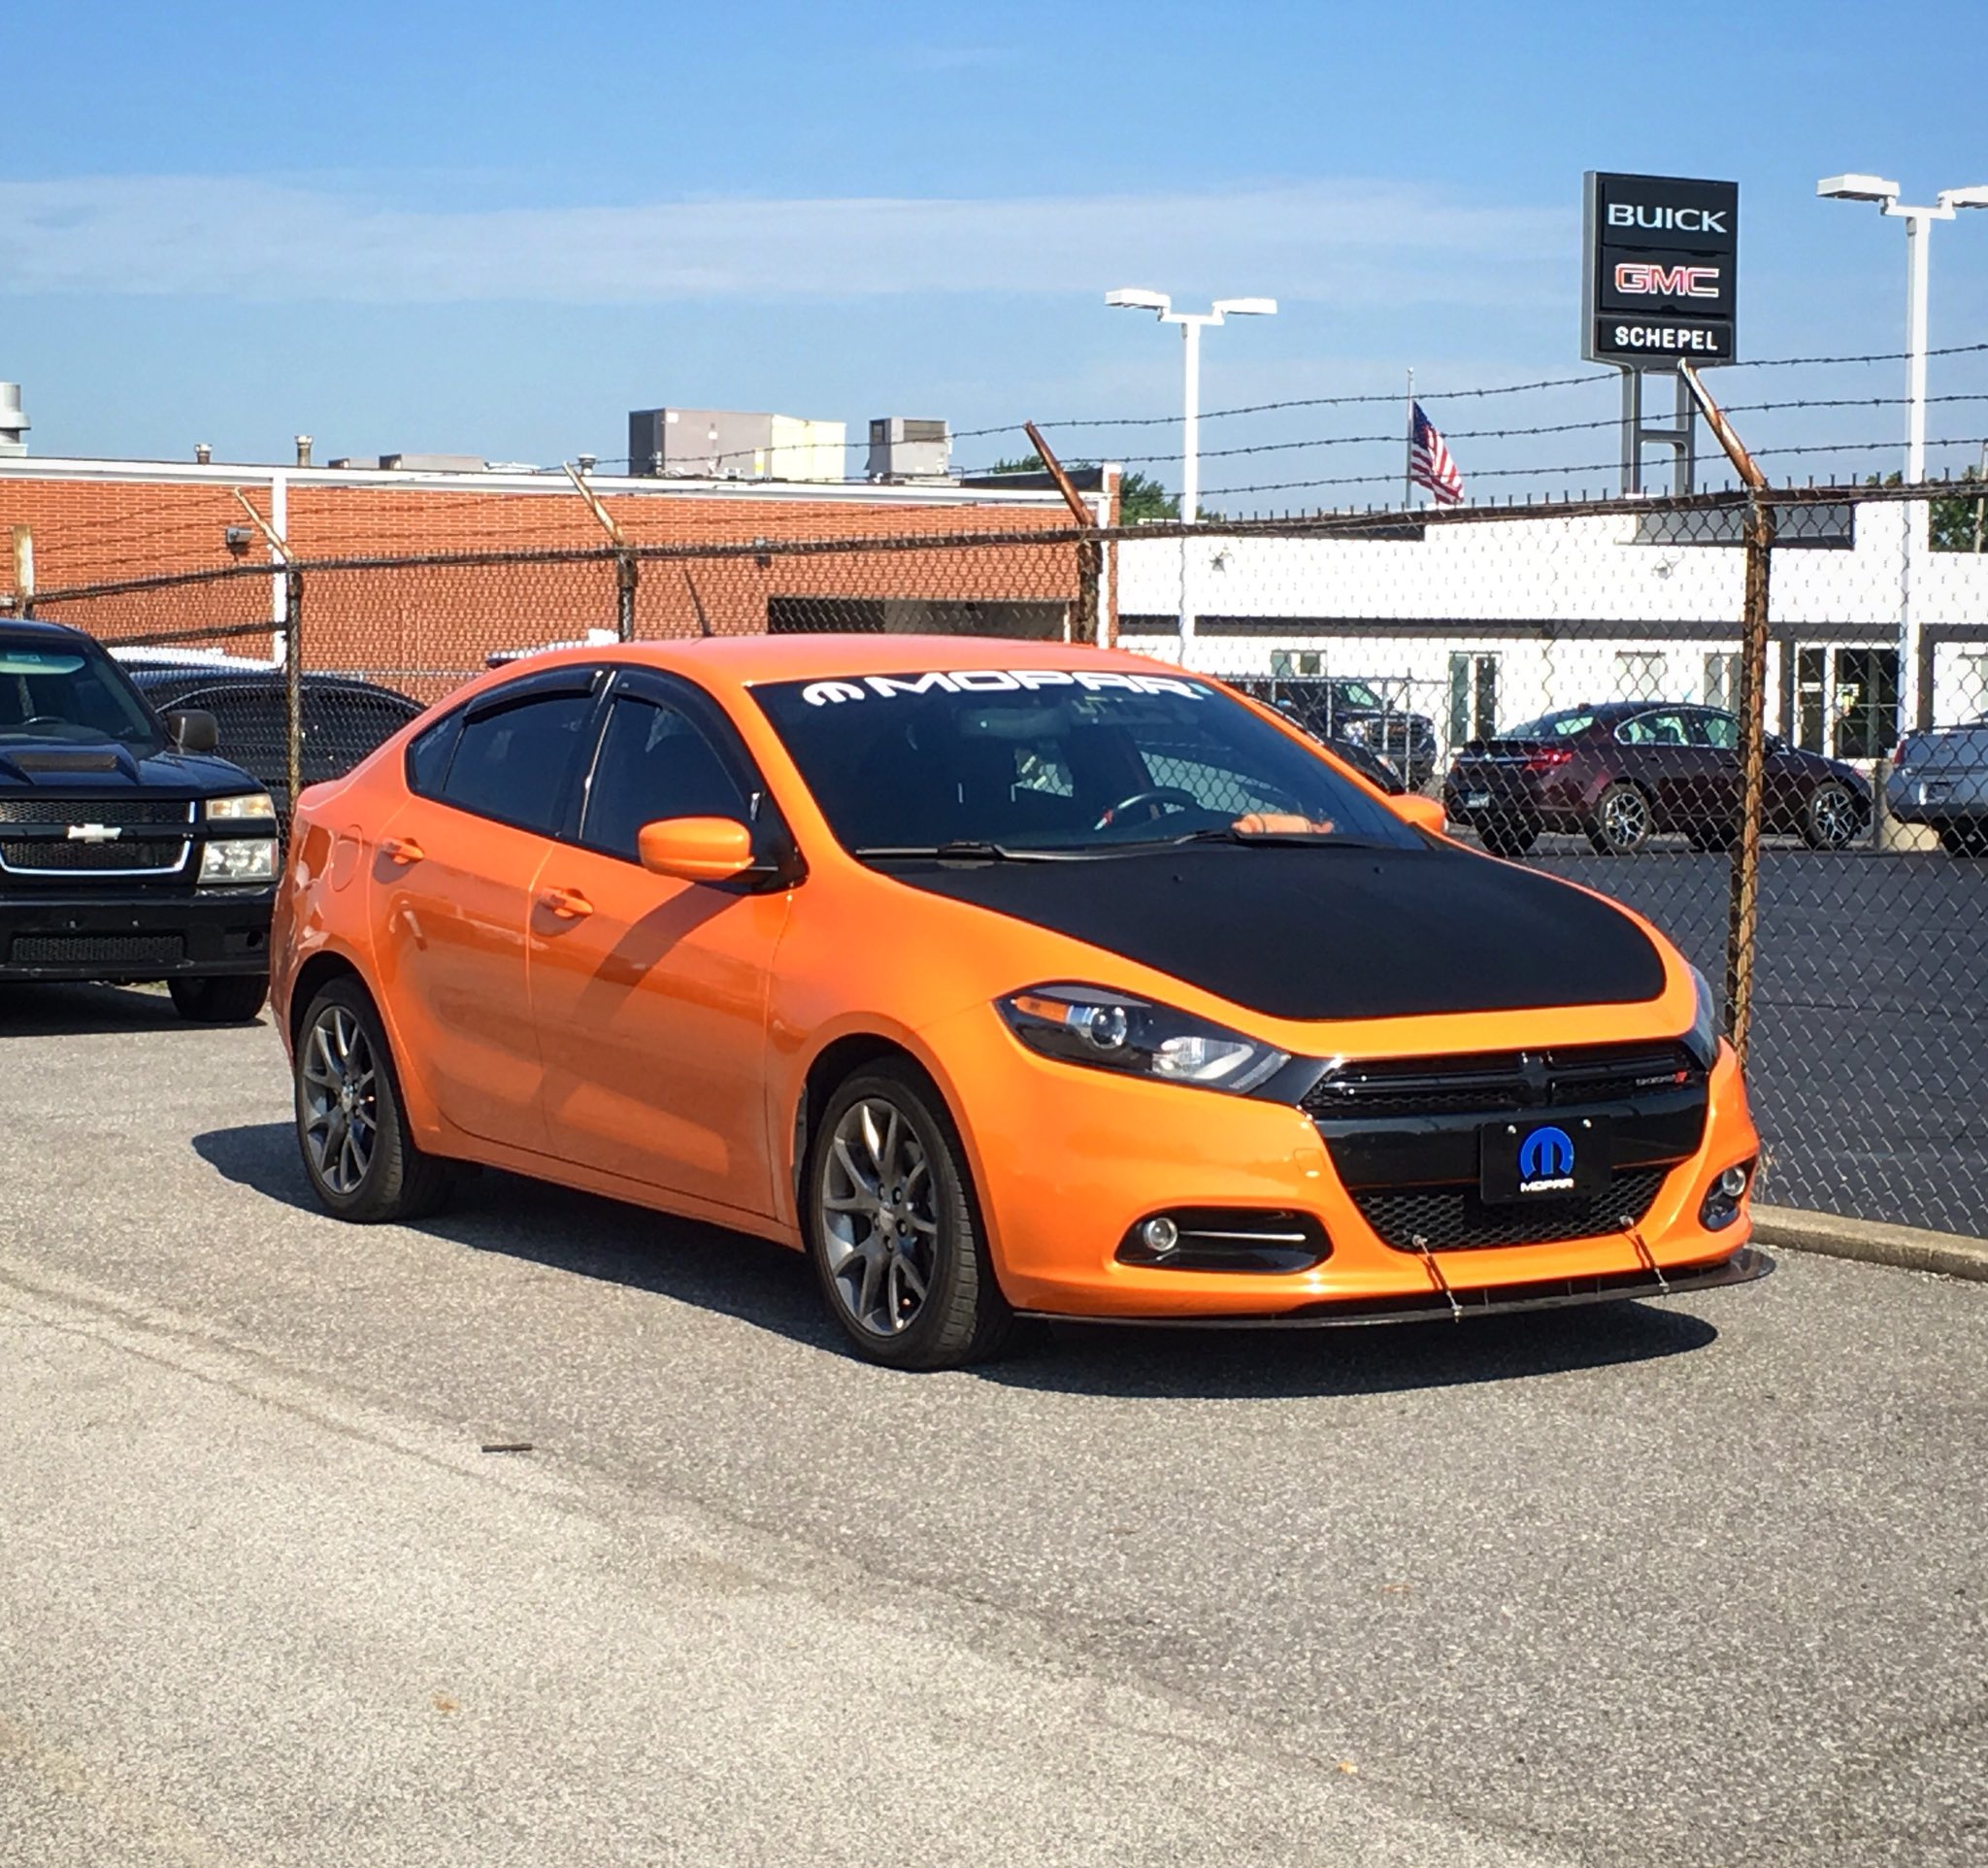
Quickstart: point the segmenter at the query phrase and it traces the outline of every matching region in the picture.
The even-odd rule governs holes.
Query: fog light
[[[1729,1167],[1718,1176],[1704,1197],[1699,1217],[1702,1227],[1709,1231],[1721,1230],[1730,1225],[1739,1216],[1739,1203],[1748,1187],[1755,1163],[1750,1161]]]
[[[1179,1242],[1179,1230],[1176,1221],[1169,1217],[1159,1216],[1146,1220],[1142,1228],[1142,1241],[1154,1254],[1163,1255],[1172,1251]]]

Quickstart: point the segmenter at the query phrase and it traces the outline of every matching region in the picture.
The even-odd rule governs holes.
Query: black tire
[[[1703,853],[1725,853],[1730,851],[1739,838],[1739,825],[1703,823],[1691,827],[1686,834],[1690,850]]]
[[[1855,795],[1841,783],[1831,780],[1818,784],[1805,803],[1802,818],[1802,834],[1808,847],[1820,851],[1837,851],[1845,849],[1855,842],[1863,827],[1863,813]]]
[[[829,1309],[859,1354],[888,1367],[923,1371],[962,1367],[996,1354],[1013,1329],[1013,1314],[999,1287],[986,1247],[962,1146],[948,1111],[927,1078],[910,1063],[886,1057],[849,1077],[829,1095],[816,1124],[802,1184],[805,1239]],[[862,1137],[867,1113],[876,1145]]]
[[[357,1223],[404,1221],[434,1212],[446,1199],[450,1180],[447,1163],[419,1150],[410,1132],[389,1046],[371,997],[354,978],[333,979],[315,997],[301,1021],[293,1068],[297,1137],[306,1174],[318,1200],[332,1216]],[[326,1090],[335,1102],[348,1083],[356,1091],[342,1109],[326,1108]],[[346,1067],[362,1062],[367,1075]],[[350,1151],[344,1146],[348,1134],[354,1139]]]
[[[267,975],[239,975],[235,976],[179,978],[168,981],[168,990],[176,1009],[182,1017],[192,1022],[223,1024],[244,1023],[255,1020],[268,996]]]
[[[1593,813],[1581,825],[1596,851],[1607,854],[1629,854],[1644,846],[1654,826],[1654,815],[1649,796],[1635,783],[1620,779],[1607,784],[1597,799]]]
[[[1946,823],[1938,826],[1938,833],[1941,846],[1949,855],[1958,858],[1973,858],[1988,856],[1988,824],[1964,824]]]
[[[1495,855],[1508,859],[1521,859],[1533,849],[1540,833],[1540,825],[1523,818],[1500,817],[1483,821],[1477,826],[1479,839],[1486,851]]]

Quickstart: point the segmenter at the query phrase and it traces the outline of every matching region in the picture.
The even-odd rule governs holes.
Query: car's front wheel
[[[1010,1332],[1013,1315],[998,1286],[974,1200],[963,1149],[944,1106],[920,1071],[887,1058],[845,1080],[830,1096],[821,1114],[804,1181],[806,1239],[831,1311],[860,1354],[900,1369],[927,1370],[959,1367],[994,1354]]]
[[[336,1217],[363,1224],[418,1218],[440,1205],[447,1190],[447,1165],[417,1148],[410,1129],[384,1030],[370,997],[355,978],[332,980],[309,1006],[298,1033],[294,1065],[296,1129],[306,1173],[320,1202]]]
[[[267,975],[179,978],[168,982],[168,989],[175,1008],[186,1020],[203,1023],[246,1023],[255,1018],[268,996]]]
[[[1804,814],[1803,830],[1805,840],[1811,849],[1833,851],[1847,848],[1856,838],[1862,826],[1862,815],[1856,799],[1846,785],[1831,781],[1818,785],[1809,798]]]

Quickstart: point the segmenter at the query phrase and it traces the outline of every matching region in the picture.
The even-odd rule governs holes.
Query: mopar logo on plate
[[[1533,1130],[1521,1144],[1518,1154],[1519,1191],[1524,1194],[1574,1190],[1574,1144],[1566,1131],[1556,1126],[1545,1126]]]

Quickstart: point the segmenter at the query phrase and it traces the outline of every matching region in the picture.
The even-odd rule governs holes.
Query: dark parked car
[[[267,991],[269,933],[279,844],[273,801],[247,772],[214,755],[216,723],[209,713],[178,709],[161,717],[104,650],[83,633],[51,623],[0,622],[0,980],[166,981],[180,1013],[197,1020],[235,1021],[253,1017]]]
[[[1444,807],[1450,821],[1473,828],[1495,854],[1522,856],[1543,830],[1582,831],[1602,853],[1627,853],[1661,832],[1683,833],[1695,850],[1728,849],[1738,832],[1741,785],[1737,717],[1703,706],[1619,702],[1557,710],[1488,740],[1472,741],[1452,765],[1444,784]],[[1871,788],[1855,770],[1768,736],[1765,831],[1802,836],[1813,849],[1839,850],[1852,843],[1870,825]]]
[[[1232,687],[1276,706],[1335,750],[1351,743],[1385,760],[1411,790],[1420,790],[1433,775],[1437,757],[1437,739],[1433,722],[1427,717],[1393,706],[1372,683],[1353,679],[1277,676],[1234,680]]]
[[[127,673],[156,708],[204,710],[216,720],[220,745],[273,795],[282,820],[287,823],[290,802],[287,792],[287,701],[282,669],[182,663],[127,655],[123,660]],[[303,678],[302,777],[306,786],[342,777],[393,733],[423,711],[421,704],[389,688],[350,677],[308,672]]]
[[[1292,722],[1384,792],[1395,796],[1407,793],[1408,786],[1394,765],[1361,742],[1325,736],[1316,732],[1289,706],[1280,704],[1279,709]]]

